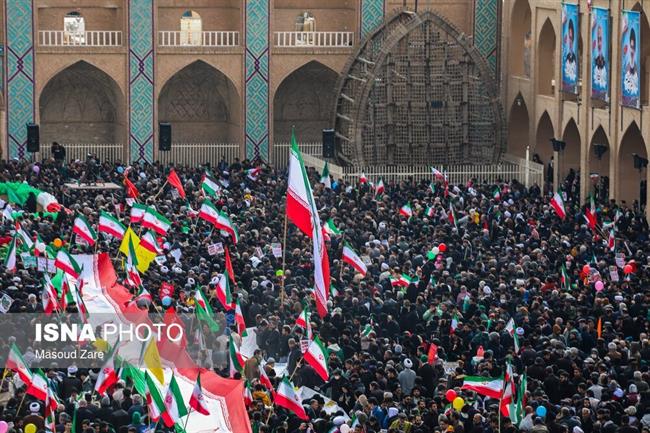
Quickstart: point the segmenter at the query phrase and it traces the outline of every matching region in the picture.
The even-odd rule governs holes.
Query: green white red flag
[[[243,337],[248,335],[247,334],[245,320],[243,314],[239,298],[238,298],[235,305],[235,321],[238,330],[238,334]]]
[[[201,187],[205,194],[210,196],[214,196],[222,190],[219,184],[209,171],[206,171],[202,179]]]
[[[232,296],[230,288],[230,278],[227,271],[220,276],[216,287],[216,295],[218,299],[226,310],[231,310],[234,308],[232,300]]]
[[[242,373],[244,368],[245,361],[243,357],[237,348],[231,335],[229,338],[229,377],[234,378],[236,373]]]
[[[73,225],[73,232],[79,237],[83,239],[91,246],[95,244],[97,237],[96,233],[87,219],[82,215],[78,215],[75,219]]]
[[[474,391],[481,395],[496,399],[501,399],[504,382],[503,378],[490,378],[479,376],[465,376],[461,389]]]
[[[343,247],[343,253],[342,257],[343,261],[351,265],[351,266],[365,277],[367,270],[367,266],[358,255],[346,241]]]
[[[316,372],[320,376],[322,380],[327,382],[329,379],[328,363],[329,353],[327,349],[316,335],[309,345],[307,350],[304,355],[305,360]]]
[[[325,188],[327,188],[331,189],[331,181],[328,163],[326,160],[321,176],[320,183],[324,184]]]
[[[328,235],[340,235],[341,231],[337,228],[333,220],[331,218],[327,220],[323,226],[323,227],[325,231]]]
[[[52,312],[61,310],[60,306],[58,302],[58,296],[57,291],[55,286],[52,282],[48,274],[44,272],[44,288],[41,295],[42,302],[44,313],[49,316]]]
[[[265,370],[264,365],[260,364],[259,365],[259,370],[260,376],[259,380],[261,384],[269,390],[273,390],[273,386],[268,375],[267,374]]]
[[[202,390],[200,379],[200,373],[198,373],[196,381],[193,390],[192,394],[189,401],[189,406],[196,411],[204,415],[210,415]]]
[[[14,272],[17,270],[16,251],[16,236],[14,235],[9,245],[9,247],[5,257],[4,264],[6,272]]]
[[[183,400],[183,397],[174,375],[172,373],[172,377],[166,393],[164,402],[165,404],[165,411],[162,416],[165,426],[170,427],[174,426],[176,424],[180,424],[182,417],[186,416],[188,412]]]
[[[98,226],[98,231],[108,234],[119,240],[123,239],[124,235],[126,231],[126,228],[119,220],[109,213],[102,211],[101,210],[100,214]]]
[[[143,219],[148,207],[147,206],[142,204],[135,203],[131,206],[130,217],[130,223],[133,224],[142,222]]]
[[[409,219],[413,216],[413,210],[409,202],[403,206],[400,209],[399,213],[406,218]]]
[[[146,211],[142,220],[142,227],[146,228],[150,228],[163,237],[167,232],[171,226],[171,222],[164,216],[152,208],[148,207]]]
[[[152,253],[161,254],[162,250],[160,249],[156,235],[153,231],[149,230],[141,237],[139,246],[143,248]]]
[[[79,279],[81,271],[80,267],[74,258],[62,247],[57,253],[54,265],[57,269],[61,269],[65,273],[71,276],[75,280]]]
[[[12,343],[6,362],[6,368],[13,371],[17,373],[20,378],[25,384],[29,386],[32,381],[32,374],[29,368],[25,362],[17,346],[13,343]]]
[[[557,214],[560,219],[564,220],[566,217],[566,212],[564,204],[564,202],[560,193],[556,191],[553,197],[550,202],[551,206],[553,207]]]
[[[42,370],[38,369],[32,376],[32,379],[28,386],[25,393],[39,400],[46,401],[48,394],[48,382],[46,377]]]
[[[295,391],[294,386],[285,375],[280,383],[275,394],[274,403],[278,406],[285,408],[297,415],[300,419],[307,420],[309,419],[303,407],[300,399]]]
[[[382,195],[385,191],[385,186],[383,180],[380,178],[376,186],[375,187],[375,197]]]
[[[165,407],[164,402],[159,389],[155,382],[151,378],[147,371],[145,371],[146,396],[146,400],[148,411],[149,417],[152,422],[157,422],[165,411],[166,411]]]
[[[105,395],[110,388],[115,384],[116,384],[119,379],[114,363],[114,354],[117,346],[114,346],[112,350],[108,353],[106,361],[102,367],[96,381],[94,390],[100,395]]]

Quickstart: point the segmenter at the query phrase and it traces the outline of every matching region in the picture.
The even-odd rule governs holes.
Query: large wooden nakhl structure
[[[337,157],[341,162],[361,166],[404,164],[454,164],[497,162],[504,150],[505,125],[495,80],[485,60],[473,46],[471,40],[445,19],[430,11],[419,14],[409,11],[400,11],[386,20],[385,24],[367,37],[347,64],[337,84],[337,98],[333,122],[335,126]]]

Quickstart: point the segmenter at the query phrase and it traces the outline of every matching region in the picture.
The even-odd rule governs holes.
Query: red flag
[[[232,268],[232,263],[229,251],[229,249],[226,245],[225,250],[225,266],[230,278],[232,282],[236,285],[236,284],[233,267]]]
[[[174,169],[172,168],[169,173],[167,178],[167,182],[173,186],[178,192],[181,198],[185,199],[186,195],[180,179]]]
[[[166,296],[173,297],[175,290],[173,285],[167,282],[163,282],[161,285],[160,291],[159,292],[159,296],[161,300]]]
[[[428,363],[432,365],[434,364],[437,359],[437,355],[438,347],[433,343],[431,343],[429,347],[428,354]]]
[[[597,323],[597,330],[596,328],[597,334],[597,338],[599,338],[600,339],[602,335],[602,319],[600,316]]]
[[[134,184],[129,180],[127,176],[125,176],[124,179],[124,183],[126,190],[127,197],[132,198],[137,198],[139,194],[139,192]]]

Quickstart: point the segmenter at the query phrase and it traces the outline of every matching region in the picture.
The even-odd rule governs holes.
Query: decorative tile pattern
[[[26,150],[27,135],[26,124],[34,121],[35,115],[34,57],[33,34],[33,0],[5,0],[6,38],[6,76],[7,87],[6,98],[8,158],[22,158],[28,156]]]
[[[269,130],[270,126],[269,109],[269,25],[270,13],[269,0],[246,0],[246,22],[245,27],[246,39],[245,80],[245,144],[246,158],[251,159],[260,158],[265,161],[269,161]]]
[[[474,43],[479,52],[485,57],[492,71],[494,77],[497,77],[499,61],[500,31],[499,33],[500,23],[499,17],[500,15],[500,0],[475,0],[474,33]]]
[[[129,123],[130,127],[129,136],[130,155],[131,161],[144,162],[153,162],[154,138],[154,45],[153,19],[154,13],[153,0],[129,0],[129,57]]]
[[[361,0],[361,38],[365,37],[383,23],[384,19],[384,0]]]

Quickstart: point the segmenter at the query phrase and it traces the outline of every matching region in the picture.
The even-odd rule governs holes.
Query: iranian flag
[[[309,312],[309,308],[305,305],[302,311],[296,320],[295,325],[300,327],[304,329],[306,329],[310,320],[311,313]]]
[[[432,174],[433,174],[436,180],[444,180],[446,177],[443,173],[434,167],[431,167]]]
[[[212,224],[215,224],[219,216],[219,211],[211,201],[206,198],[201,205],[199,210],[198,217]]]
[[[560,219],[564,220],[566,216],[566,210],[565,212],[564,202],[560,193],[556,191],[550,202],[551,205],[555,210],[557,214]]]
[[[16,222],[16,226],[15,226],[17,238],[20,239],[22,244],[30,251],[33,247],[34,243],[31,238],[25,231],[21,226],[19,222]]]
[[[307,420],[309,419],[301,403],[301,400],[296,393],[293,385],[285,375],[280,383],[275,394],[275,403],[276,405],[287,409],[296,414],[300,419]]]
[[[83,239],[91,246],[95,244],[97,237],[96,233],[87,219],[82,215],[78,215],[75,219],[73,225],[73,232],[79,237]]]
[[[505,329],[513,339],[514,347],[515,354],[518,354],[520,350],[520,347],[518,335],[516,334],[515,323],[513,318],[511,318],[506,325]]]
[[[317,336],[311,341],[311,342],[304,356],[305,361],[309,364],[324,381],[329,381],[329,374],[327,362],[328,362],[329,354],[326,348]]]
[[[106,212],[102,211],[100,213],[98,228],[99,232],[106,233],[120,240],[123,239],[124,235],[126,231],[126,227],[116,218],[112,215]]]
[[[191,408],[203,415],[210,415],[202,390],[200,379],[200,372],[197,377],[189,403],[190,408]]]
[[[222,190],[219,184],[209,171],[206,171],[202,179],[201,186],[202,189],[205,194],[210,196],[214,196]]]
[[[450,333],[453,334],[454,334],[457,328],[458,328],[459,322],[458,316],[455,314],[454,314],[451,321],[450,328]]]
[[[14,343],[12,343],[7,359],[6,364],[6,368],[13,371],[17,373],[22,381],[29,386],[32,381],[32,374],[30,370],[26,364],[18,348]]]
[[[427,206],[427,208],[425,214],[426,216],[430,218],[434,217],[435,213],[435,210],[433,206]]]
[[[380,178],[375,188],[375,196],[378,196],[384,194],[385,190],[385,186],[383,180]]]
[[[243,394],[243,399],[246,406],[250,406],[253,402],[253,400],[250,383],[246,379]]]
[[[411,284],[417,284],[420,280],[416,277],[410,277],[410,276],[406,274],[402,274],[399,279],[399,283],[398,285],[402,286],[407,287]]]
[[[231,335],[229,338],[229,376],[234,379],[236,372],[242,373],[244,368],[245,361],[243,357],[237,348]]]
[[[26,394],[34,397],[39,400],[46,401],[48,394],[48,382],[46,377],[42,370],[38,369],[32,376],[32,379],[28,386],[26,390]]]
[[[570,287],[570,278],[565,265],[564,262],[561,266],[561,277],[560,275],[561,281],[561,286],[565,289],[569,289]]]
[[[615,252],[616,247],[615,236],[615,231],[616,230],[612,229],[609,231],[608,242],[608,249],[613,252]]]
[[[230,236],[234,244],[237,244],[239,237],[238,231],[236,227],[225,212],[219,210],[218,216],[215,222],[213,223],[216,228],[224,232]]]
[[[225,261],[225,268],[232,283],[236,286],[236,284],[232,262],[229,250],[230,249],[226,246],[224,249]]]
[[[170,427],[174,426],[176,424],[180,424],[181,418],[187,415],[188,411],[184,403],[180,389],[174,375],[172,373],[172,377],[168,387],[164,402],[166,411],[164,412],[162,416],[165,426]]]
[[[327,188],[331,189],[331,181],[328,163],[326,160],[321,176],[320,183],[324,184],[325,188]]]
[[[75,304],[82,323],[86,323],[88,318],[88,312],[85,304],[82,297],[79,289],[75,286],[74,290],[71,290],[73,298]]]
[[[342,257],[343,261],[351,265],[351,266],[365,277],[367,271],[367,267],[365,263],[361,259],[348,243],[346,242],[343,248],[343,253]]]
[[[587,222],[590,229],[595,230],[597,223],[597,216],[595,202],[592,194],[590,197],[590,206],[587,208],[585,208],[584,215],[585,219]]]
[[[145,228],[150,228],[160,235],[165,235],[171,226],[171,222],[165,217],[161,214],[151,208],[147,208],[147,209],[142,220],[142,226]]]
[[[145,372],[146,396],[146,400],[148,411],[148,415],[152,422],[158,422],[163,412],[165,412],[165,406],[159,390],[157,386],[150,376],[146,370]]]
[[[314,291],[319,316],[324,317],[327,313],[327,304],[330,282],[329,261],[318,212],[299,148],[296,141],[295,135],[292,131],[292,144],[290,154],[288,184],[286,207],[287,216],[301,231],[312,239],[313,243],[314,277]]]
[[[259,380],[261,384],[269,390],[273,390],[273,386],[268,375],[267,374],[265,370],[264,365],[260,364],[259,365],[259,373],[260,375]]]
[[[52,314],[52,312],[60,310],[60,305],[59,307],[58,300],[57,291],[48,274],[44,272],[44,287],[41,295],[43,308],[45,314],[48,315]]]
[[[406,204],[400,208],[399,214],[405,217],[410,219],[413,215],[413,210],[410,204],[411,203],[408,203]]]
[[[255,181],[257,181],[259,176],[261,173],[261,168],[259,167],[256,167],[246,170],[247,176],[250,180]]]
[[[57,269],[61,269],[65,273],[71,276],[75,280],[79,279],[81,271],[80,267],[74,258],[62,247],[57,253],[54,265]]]
[[[237,326],[238,334],[243,337],[247,336],[245,320],[243,314],[240,303],[239,299],[237,299],[235,305],[235,322]]]
[[[218,299],[226,310],[232,310],[233,308],[232,296],[231,293],[228,273],[227,271],[220,276],[216,287],[216,295]]]
[[[503,390],[502,395],[500,399],[500,408],[501,414],[505,417],[510,417],[510,405],[514,400],[514,396],[516,388],[514,381],[514,374],[511,363],[507,361],[506,371],[504,381],[505,386]]]
[[[137,223],[141,223],[148,208],[146,205],[135,203],[134,203],[131,208],[130,215],[130,223],[132,224]]]
[[[137,306],[139,302],[143,301],[149,304],[153,303],[153,298],[151,294],[142,286],[141,285],[138,292],[135,296],[128,304],[129,306],[133,305]]]
[[[448,217],[449,222],[455,226],[453,227],[457,227],[457,221],[453,205],[450,200],[449,206],[449,210]]]
[[[501,197],[501,190],[499,186],[496,186],[496,187],[493,193],[493,198],[498,201]]]
[[[323,227],[325,231],[328,235],[340,235],[341,231],[336,227],[334,222],[331,218],[326,221],[326,222]]]
[[[100,395],[104,395],[110,387],[117,383],[119,378],[115,369],[114,365],[114,361],[115,345],[112,350],[107,354],[107,359],[102,367],[98,376],[96,382],[94,390]]]
[[[137,268],[138,262],[134,246],[132,241],[132,237],[129,237],[128,242],[128,252],[126,264],[125,266],[126,270],[126,283],[132,287],[138,287],[142,285],[142,281],[139,272]]]
[[[4,260],[4,265],[7,272],[14,272],[17,270],[16,251],[16,236],[13,236]]]
[[[156,235],[152,230],[148,230],[141,238],[139,246],[154,254],[158,254],[162,253],[157,240]]]
[[[362,172],[360,176],[359,182],[360,184],[364,184],[368,182],[368,180],[365,174],[365,173]]]
[[[496,399],[501,399],[504,382],[503,378],[489,378],[477,376],[465,376],[461,390],[471,390],[476,392],[481,395]]]

